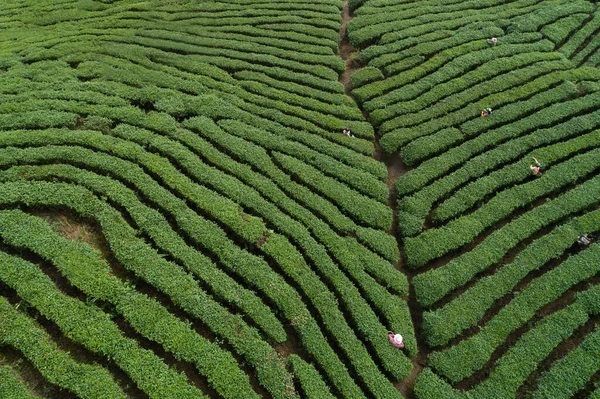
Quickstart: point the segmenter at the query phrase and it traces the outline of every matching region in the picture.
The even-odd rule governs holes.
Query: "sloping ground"
[[[401,236],[409,280],[414,286],[414,298],[423,309],[421,330],[428,367],[419,375],[415,388],[416,398],[591,398],[600,378],[599,346],[600,264],[598,240],[600,227],[600,49],[600,17],[596,2],[548,0],[456,1],[361,0],[352,2],[356,17],[347,25],[352,45],[361,48],[361,60],[366,66],[352,76],[353,94],[376,128],[388,157],[396,156],[413,168],[394,182],[398,203],[398,230]],[[592,236],[592,246],[580,247],[576,243],[580,233]],[[532,175],[533,157],[542,164],[542,176]],[[484,108],[494,109],[490,117],[479,116]]]
[[[288,397],[546,398],[597,397],[599,392],[600,234],[600,20],[596,2],[580,0],[498,0],[470,1],[348,0],[353,14],[341,0],[232,1],[136,0],[7,1],[0,8],[0,397],[114,398]],[[387,330],[402,332],[407,348],[401,352],[387,343]],[[591,235],[593,245],[581,248],[574,243],[583,232]],[[532,156],[542,163],[542,176],[531,175]],[[490,118],[478,116],[488,106],[494,109]],[[357,69],[355,48],[365,68]],[[348,126],[354,137],[340,133]]]
[[[406,299],[409,292],[407,278],[394,267],[400,257],[393,229],[386,166],[372,158],[374,130],[338,79],[346,64],[337,54],[340,36],[342,1],[118,1],[7,1],[0,6],[0,359],[0,395],[72,398],[179,398],[402,397],[393,384],[409,376],[417,346]],[[401,352],[387,343],[387,330],[402,331],[407,347]],[[355,137],[340,133],[348,126]]]

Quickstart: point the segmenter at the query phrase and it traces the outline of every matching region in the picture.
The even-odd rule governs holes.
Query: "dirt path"
[[[344,0],[344,6],[342,10],[342,24],[339,32],[341,40],[339,48],[338,55],[345,61],[346,67],[345,71],[340,76],[339,80],[345,88],[345,93],[350,96],[351,89],[350,78],[353,72],[361,68],[358,58],[358,54],[348,39],[347,32],[347,23],[352,20],[353,16],[349,8],[347,0]]]
[[[402,257],[395,267],[407,276],[410,288],[408,303],[418,345],[418,354],[412,359],[413,369],[408,379],[393,384],[405,398],[414,397],[412,393],[416,378],[427,362],[428,350],[422,339],[423,335],[422,326],[422,310],[416,299],[412,283],[414,273],[404,266],[404,261]],[[403,163],[398,154],[388,155],[382,150],[376,137],[374,141],[374,152],[373,157],[387,166],[388,174],[386,181],[390,193],[387,204],[393,209],[393,221],[391,234],[396,237],[401,255],[403,252],[403,246],[401,238],[397,230],[397,204],[394,187],[395,182],[405,173],[411,169]],[[347,36],[347,23],[354,17],[348,6],[348,1],[344,0],[344,6],[342,10],[342,25],[340,31],[341,40],[338,55],[345,61],[346,69],[339,80],[344,86],[346,94],[352,98],[350,76],[357,70],[363,67],[360,63],[357,50],[352,46]],[[370,121],[369,114],[357,103],[367,121]]]

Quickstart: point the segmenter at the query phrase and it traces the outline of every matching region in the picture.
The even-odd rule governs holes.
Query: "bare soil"
[[[411,361],[413,365],[413,368],[409,377],[402,381],[393,384],[400,393],[406,398],[414,398],[413,389],[417,377],[423,369],[425,367],[419,362],[414,357]]]
[[[562,358],[570,352],[578,347],[587,336],[595,330],[599,319],[598,316],[594,316],[574,332],[572,336],[558,345],[538,366],[536,370],[530,375],[526,381],[520,388],[517,393],[517,397],[530,397],[529,393],[536,389],[539,379],[543,373],[549,370],[556,361]]]
[[[412,283],[415,272],[405,266],[405,261],[401,258],[395,267],[407,276],[410,286],[408,301],[418,346],[418,353],[412,360],[413,370],[407,379],[393,384],[405,398],[414,398],[413,387],[418,375],[427,364],[429,349],[423,341],[422,316],[423,310],[417,301]],[[106,260],[111,260],[110,251],[101,231],[92,224],[61,212],[31,212],[50,222],[56,231],[69,240],[85,242],[102,253]],[[466,389],[486,378],[495,363],[537,320],[571,303],[575,292],[583,287],[579,286],[569,291],[558,300],[541,309],[538,315],[508,337],[504,345],[495,352],[485,368],[455,386],[460,389]],[[16,367],[21,377],[32,391],[43,396],[71,398],[58,393],[58,388],[46,382],[36,369],[16,352],[0,346],[0,365],[8,363]],[[393,209],[393,225],[391,233],[395,235],[402,254],[403,244],[397,229],[397,206],[394,185],[399,178],[412,168],[405,165],[397,154],[386,155],[375,138],[373,158],[387,165],[388,173],[386,181],[390,194],[387,204]],[[345,61],[346,68],[339,78],[339,82],[344,86],[346,94],[351,97],[351,75],[362,67],[358,51],[350,43],[347,33],[347,23],[352,20],[353,14],[349,8],[347,0],[344,0],[338,55]],[[191,383],[210,396],[216,395],[203,378],[198,376],[193,364],[178,361],[156,344],[140,337],[121,319],[116,317],[120,327],[129,336],[141,342],[142,346],[160,355],[167,363],[186,374]],[[80,361],[107,364],[63,337],[49,322],[46,326],[63,349],[68,350]],[[308,357],[291,326],[285,325],[289,335],[287,341],[272,346],[282,359],[294,353],[308,361]],[[500,222],[472,243],[452,253],[435,260],[419,270],[419,272],[442,266],[459,254],[471,249],[489,234],[499,228]],[[138,289],[163,303],[180,319],[187,320],[186,314],[178,309],[170,300],[142,282],[139,282]],[[250,378],[254,389],[260,394],[268,398],[268,393],[259,385],[254,371],[232,352]],[[551,355],[552,359],[557,358],[575,346],[582,339],[572,338],[559,345]],[[535,385],[542,370],[548,368],[551,360],[547,360],[528,380],[519,393],[523,394],[530,387]],[[498,300],[480,324],[488,320],[502,306],[512,300],[512,293]],[[214,341],[214,336],[202,323],[194,322],[193,327],[198,333]],[[132,384],[130,380],[112,367],[111,371],[122,385]],[[133,398],[142,398],[146,395],[132,387],[126,393]],[[502,263],[508,263],[525,245],[519,245]],[[465,288],[451,293],[441,301],[445,303],[463,292]],[[269,238],[268,232],[256,242],[257,246],[262,246]],[[587,332],[595,323],[589,323],[580,332]],[[77,128],[83,128],[83,118],[79,118]],[[516,288],[520,288],[532,279],[528,278]],[[134,104],[147,111],[148,105]],[[369,114],[362,109],[365,119],[369,121]],[[427,227],[434,227],[429,217]],[[121,277],[131,278],[126,272]],[[242,213],[242,218],[246,221],[247,215]]]
[[[579,292],[583,291],[591,285],[600,283],[600,276],[596,276],[591,279],[579,283],[568,290],[557,299],[545,305],[538,310],[533,318],[529,320],[521,327],[511,333],[507,338],[504,344],[500,346],[495,350],[485,366],[471,376],[455,385],[456,388],[462,390],[468,390],[486,379],[498,360],[512,348],[524,334],[534,328],[537,323],[546,317],[572,304],[575,296]],[[551,358],[558,358],[560,353],[564,354],[575,347],[583,338],[588,333],[594,328],[597,321],[596,318],[579,329],[575,331],[573,335],[555,348],[546,361],[551,361]],[[534,372],[520,389],[519,392],[525,392],[527,388],[534,386],[534,382],[536,382],[539,375]],[[541,362],[537,370],[543,370],[545,362]]]
[[[282,358],[286,358],[290,355],[294,354],[300,356],[304,361],[309,361],[308,357],[305,353],[304,349],[294,330],[291,325],[286,324],[284,327],[286,331],[287,335],[287,341],[280,343],[276,343],[272,346]]]
[[[58,234],[72,241],[79,241],[87,243],[95,249],[101,252],[105,259],[108,255],[108,248],[103,235],[99,228],[88,222],[75,217],[66,212],[46,211],[29,211],[30,214],[37,216],[46,220]]]
[[[17,376],[23,383],[28,392],[35,396],[42,398],[54,398],[75,399],[77,396],[55,385],[50,383],[45,379],[31,362],[24,358],[20,352],[5,346],[0,346],[0,366],[8,365],[12,367]]]
[[[358,51],[353,47],[348,38],[347,33],[347,24],[353,17],[346,0],[342,11],[342,24],[340,30],[340,36],[341,40],[338,55],[345,61],[346,65],[345,72],[342,73],[339,80],[345,88],[345,93],[350,96],[351,90],[350,78],[353,72],[354,72],[362,67],[360,63]]]
[[[405,267],[403,258],[394,266],[406,275],[410,286],[408,304],[417,339],[418,351],[417,355],[412,359],[413,369],[409,377],[402,381],[393,383],[397,390],[406,398],[413,398],[413,388],[417,377],[427,363],[428,349],[421,340],[422,335],[422,310],[416,299],[412,283],[413,272]],[[387,204],[393,211],[393,221],[390,233],[396,237],[401,253],[403,248],[402,241],[397,229],[397,205],[394,184],[401,176],[411,169],[403,162],[398,154],[389,155],[385,153],[375,138],[373,158],[385,164],[388,170],[388,175],[386,179],[386,184],[389,189],[389,196]],[[346,0],[342,12],[342,26],[340,30],[340,48],[338,54],[346,63],[346,70],[340,77],[340,82],[345,86],[345,93],[351,97],[351,74],[362,67],[358,53],[348,40],[347,31],[347,24],[353,17]],[[366,120],[370,120],[368,113],[357,104]]]

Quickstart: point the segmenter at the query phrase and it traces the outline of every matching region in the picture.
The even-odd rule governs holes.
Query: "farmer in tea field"
[[[589,238],[588,234],[580,234],[578,238],[578,242],[579,246],[583,247],[588,246],[591,244],[591,240]]]
[[[348,128],[347,128],[343,130],[343,134],[349,137],[354,137],[351,133],[350,129]]]
[[[533,161],[534,161],[534,165],[530,165],[530,168],[535,175],[541,176],[541,170],[542,166],[540,162],[534,157],[532,157]]]
[[[531,169],[533,174],[537,176],[541,176],[542,175],[541,168],[541,164],[536,160],[538,159],[533,158],[535,162],[535,164],[534,165],[530,165],[530,169]]]
[[[403,339],[402,335],[400,334],[395,334],[389,330],[388,334],[388,338],[390,342],[394,347],[399,348],[404,348]]]
[[[481,113],[481,117],[486,117],[491,116],[492,112],[492,109],[490,108],[485,108]]]
[[[496,37],[492,37],[489,41],[489,42],[492,46],[493,47],[495,46],[497,42],[497,38]]]

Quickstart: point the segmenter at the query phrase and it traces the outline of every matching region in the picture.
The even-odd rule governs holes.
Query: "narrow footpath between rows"
[[[376,137],[374,141],[374,152],[373,157],[386,165],[388,172],[386,183],[389,189],[388,205],[393,211],[393,221],[391,234],[395,236],[400,250],[401,256],[395,267],[407,276],[410,288],[408,302],[412,320],[414,325],[418,348],[418,354],[412,359],[413,369],[409,378],[393,384],[405,397],[411,396],[416,378],[426,364],[428,354],[426,345],[423,341],[422,324],[422,310],[416,299],[412,279],[415,273],[404,266],[402,241],[397,228],[397,204],[394,183],[406,172],[411,169],[403,163],[398,154],[388,155],[382,150]],[[339,80],[344,86],[346,94],[352,98],[351,89],[351,74],[365,66],[360,64],[358,52],[349,41],[347,33],[347,23],[352,20],[354,16],[349,7],[348,0],[344,0],[344,5],[341,13],[342,23],[340,30],[340,44],[338,54],[345,62],[346,66],[345,72],[341,74]],[[367,122],[371,122],[368,112],[357,104]]]

